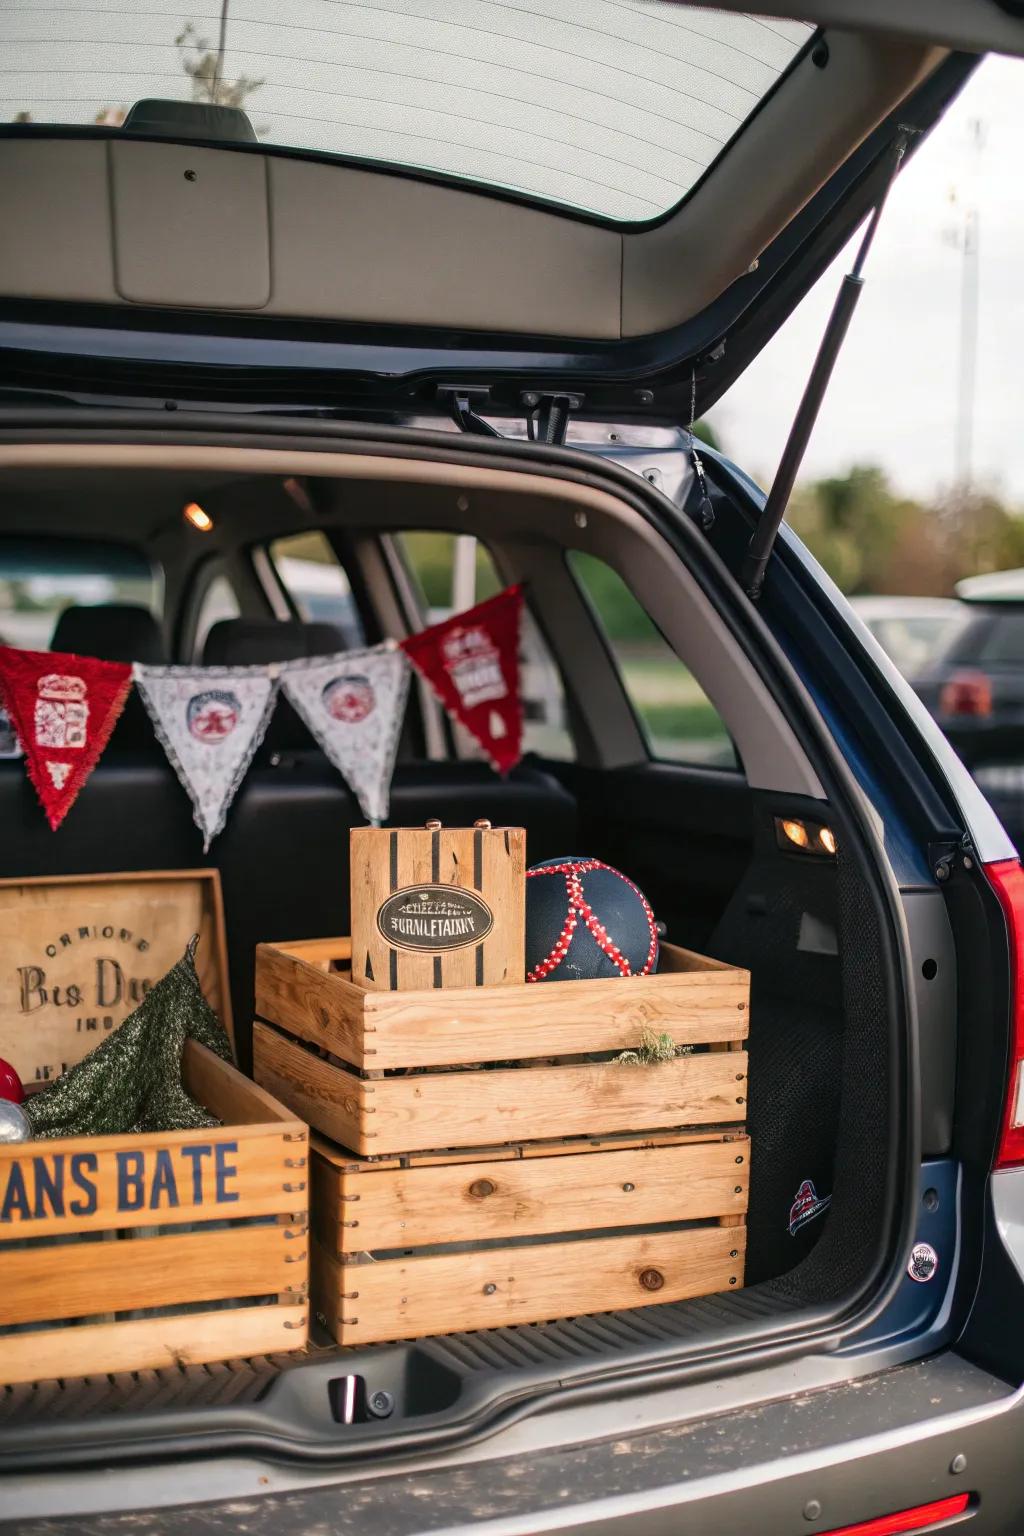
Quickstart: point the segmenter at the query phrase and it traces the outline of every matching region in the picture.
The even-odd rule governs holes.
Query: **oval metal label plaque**
[[[401,889],[390,896],[377,911],[377,927],[390,946],[403,949],[436,952],[456,949],[479,943],[489,934],[493,926],[493,913],[479,895],[459,887],[435,884],[424,884]]]

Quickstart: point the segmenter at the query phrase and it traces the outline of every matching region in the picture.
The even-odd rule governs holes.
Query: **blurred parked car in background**
[[[937,654],[919,672],[909,674],[912,684],[964,760],[1018,847],[1024,844],[1024,568],[965,578],[955,587],[961,617],[950,630]]]
[[[898,596],[862,596],[851,599],[851,606],[893,661],[905,675],[912,676],[921,671],[949,641],[952,630],[963,618],[963,606],[952,598]]]

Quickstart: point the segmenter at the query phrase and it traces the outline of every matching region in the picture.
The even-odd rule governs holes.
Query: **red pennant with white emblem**
[[[497,771],[507,773],[521,758],[522,714],[519,675],[519,646],[523,593],[518,584],[471,608],[402,641],[403,649],[446,708],[479,741]]]
[[[124,705],[131,683],[131,666],[62,653],[29,651],[0,646],[0,692],[24,752],[27,769],[53,831],[59,826],[102,753]]]

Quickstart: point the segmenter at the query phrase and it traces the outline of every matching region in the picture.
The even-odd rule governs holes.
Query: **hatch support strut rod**
[[[881,188],[860,244],[851,272],[844,276],[764,507],[751,538],[740,574],[740,581],[751,600],[757,600],[763,588],[766,571],[820,407],[864,284],[863,267],[877,230],[886,200],[905,153],[910,134],[916,130],[900,126],[888,174]]]

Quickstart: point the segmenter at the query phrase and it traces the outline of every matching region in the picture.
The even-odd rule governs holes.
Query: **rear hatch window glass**
[[[711,10],[683,9],[661,0],[601,0],[565,5],[559,0],[400,0],[296,0],[288,7],[238,0],[229,7],[205,7],[201,14],[107,0],[90,7],[31,1],[0,10],[0,39],[5,60],[0,120],[118,126],[132,102],[152,97],[241,107],[262,142],[448,174],[626,222],[656,217],[682,200],[785,72],[812,33],[806,24]]]

